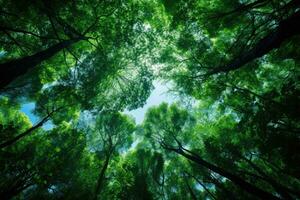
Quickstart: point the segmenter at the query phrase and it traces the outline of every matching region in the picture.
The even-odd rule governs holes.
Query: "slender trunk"
[[[241,92],[242,93],[244,93],[249,94],[262,100],[266,102],[268,102],[272,104],[275,104],[276,106],[285,107],[285,105],[270,98],[267,98],[262,95],[258,94],[254,92],[249,89],[240,87],[235,85],[229,84],[224,84],[220,83],[223,85],[227,87],[231,87],[229,88],[235,89]]]
[[[193,200],[197,200],[197,198],[193,191],[193,190],[189,184],[187,178],[185,177],[184,179],[187,187],[191,196]]]
[[[194,162],[202,166],[207,168],[216,173],[228,179],[247,192],[264,200],[266,199],[273,200],[277,200],[281,199],[277,197],[272,194],[261,189],[252,184],[248,183],[238,176],[233,174],[222,168],[218,166],[212,164],[204,160],[200,157],[186,149],[182,148],[176,149],[172,148],[164,147],[165,148],[172,151],[177,153]]]
[[[229,191],[222,183],[221,184],[219,180],[212,176],[210,176],[210,179],[213,184],[221,190],[222,194],[227,195],[226,198],[227,199],[232,200],[236,200],[236,196],[231,192],[233,191]],[[216,197],[215,200],[217,199]]]
[[[226,16],[234,14],[241,14],[243,12],[253,9],[261,7],[267,4],[268,2],[269,4],[269,0],[257,0],[257,1],[247,4],[243,4],[235,9],[232,10],[227,12],[221,13],[215,16],[210,17],[209,19],[219,19]]]
[[[205,185],[204,183],[203,183],[197,178],[193,175],[187,172],[185,172],[188,176],[192,177],[200,186],[201,184],[201,188],[202,186],[204,190],[215,200],[216,200],[216,198],[209,190]]]
[[[288,188],[279,183],[272,178],[270,177],[265,173],[256,165],[248,159],[243,157],[242,157],[251,167],[261,175],[263,180],[271,185],[278,193],[279,194],[285,199],[291,200],[294,198],[289,194],[293,194],[295,195],[299,198],[300,198],[300,194],[299,193]]]
[[[293,179],[298,182],[299,182],[300,178],[299,176],[295,176],[295,175],[283,169],[276,164],[272,162],[269,161],[269,159],[267,159],[262,156],[258,156],[259,159],[263,161],[265,165],[266,165],[274,171],[279,174],[284,176],[288,176],[288,177]]]
[[[97,200],[99,196],[100,191],[101,193],[103,182],[104,182],[105,174],[106,171],[108,167],[109,162],[111,155],[111,153],[110,153],[106,155],[106,158],[101,170],[97,181],[97,185],[96,186],[93,200]]]
[[[57,108],[56,110],[55,110],[50,113],[40,121],[40,122],[28,129],[24,132],[9,140],[5,142],[0,144],[0,149],[2,149],[15,143],[22,138],[30,134],[34,131],[41,127],[44,123],[48,121],[50,117],[54,112],[58,110]]]
[[[287,39],[292,37],[292,36],[300,34],[300,11],[298,11],[288,18],[280,22],[278,27],[274,31],[270,33],[259,41],[252,49],[247,52],[240,55],[235,59],[228,63],[227,65],[216,68],[206,74],[207,76],[223,72],[227,72],[232,71],[238,69],[242,67],[246,64],[257,58],[261,57],[269,52],[274,49],[279,48],[282,43]]]
[[[5,26],[1,26],[0,24],[0,31],[6,32],[7,31],[15,33],[19,33],[27,35],[29,35],[42,39],[49,39],[58,40],[58,38],[50,37],[46,36],[42,36],[33,32],[29,31],[16,28]]]
[[[5,63],[0,64],[0,89],[4,88],[19,77],[26,74],[29,71],[39,64],[46,60],[50,58],[63,49],[69,47],[73,44],[79,41],[85,39],[83,38],[74,38],[76,39],[65,40],[58,43],[42,51],[38,52],[33,55],[24,57],[19,59],[9,61]]]

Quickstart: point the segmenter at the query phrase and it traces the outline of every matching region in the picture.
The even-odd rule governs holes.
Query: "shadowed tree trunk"
[[[198,200],[197,199],[196,195],[195,195],[193,190],[189,184],[187,178],[188,177],[184,177],[184,180],[188,190],[190,194],[192,199],[194,200]]]
[[[29,184],[22,186],[21,185],[18,189],[17,187],[15,188],[10,189],[12,190],[6,191],[2,194],[0,192],[0,194],[3,199],[3,200],[7,200],[11,199],[16,196],[18,195],[27,188],[33,185],[33,183],[29,183]]]
[[[212,171],[228,179],[234,183],[242,189],[246,191],[254,196],[258,197],[263,200],[267,199],[272,200],[278,200],[281,199],[277,197],[272,194],[261,189],[247,182],[238,176],[233,174],[230,172],[218,166],[212,164],[204,160],[200,157],[192,152],[182,147],[176,148],[169,147],[164,144],[161,146],[167,150],[175,152],[196,163],[211,170]]]
[[[97,181],[94,195],[93,200],[97,200],[100,192],[101,192],[105,176],[105,173],[108,167],[108,166],[110,159],[112,153],[111,152],[107,154],[103,165],[101,170]]]
[[[34,173],[30,173],[29,170],[24,173],[20,172],[20,174],[14,179],[5,183],[0,189],[0,196],[2,200],[8,200],[13,198],[17,196],[23,191],[27,188],[35,184],[31,180],[34,175]]]
[[[212,198],[212,199],[216,200],[217,199],[209,190],[205,185],[204,183],[203,183],[197,178],[193,175],[185,171],[185,174],[190,177],[194,179],[200,186],[201,184],[201,188],[202,186],[203,188]]]
[[[235,200],[237,199],[235,195],[234,193],[233,195],[233,192],[228,190],[218,179],[210,175],[210,180],[215,186],[221,190],[222,194],[226,195],[226,199]]]
[[[246,52],[240,55],[224,66],[221,66],[214,69],[206,74],[207,76],[223,72],[227,72],[232,71],[238,69],[242,67],[246,64],[257,58],[261,57],[269,52],[274,49],[279,48],[282,43],[287,39],[293,36],[300,34],[300,11],[298,11],[288,18],[280,22],[278,27],[274,31],[270,33],[259,41],[253,48]]]
[[[294,198],[289,194],[293,194],[299,198],[300,198],[300,196],[299,192],[294,191],[284,186],[276,181],[271,177],[270,177],[259,168],[258,166],[248,159],[244,157],[241,158],[246,161],[251,167],[261,175],[263,180],[270,184],[278,193],[279,194],[285,199],[291,200]]]
[[[247,4],[243,4],[238,7],[237,8],[230,11],[218,14],[209,18],[210,19],[218,19],[229,15],[236,14],[241,14],[242,12],[249,11],[251,9],[258,8],[263,6],[270,2],[269,0],[259,0],[255,1],[251,3]]]
[[[53,114],[55,112],[56,112],[62,108],[61,106],[60,108],[56,109],[49,113],[39,122],[35,125],[28,129],[24,132],[9,140],[0,144],[0,149],[4,148],[11,145],[15,143],[22,138],[30,134],[34,131],[38,129],[39,128],[45,124],[43,123],[46,123]]]
[[[19,77],[26,74],[29,71],[44,61],[50,58],[60,51],[71,46],[73,44],[81,40],[82,40],[86,39],[83,37],[73,38],[75,39],[66,40],[62,41],[44,50],[34,54],[35,55],[28,56],[18,59],[9,61],[5,63],[0,64],[0,89],[4,88]]]
[[[28,184],[18,188],[11,188],[11,190],[7,191],[5,191],[2,195],[0,192],[0,194],[3,199],[1,200],[9,200],[18,195],[27,188],[33,185],[33,183],[30,183]]]

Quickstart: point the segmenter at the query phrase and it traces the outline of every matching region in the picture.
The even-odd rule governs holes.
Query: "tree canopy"
[[[300,199],[300,67],[300,0],[136,0],[31,0],[0,0],[0,199],[7,200],[72,199],[108,200],[112,199],[129,200],[230,200],[265,199],[287,200]],[[142,123],[138,124],[130,113],[145,106],[154,88],[154,80],[171,86],[169,91],[177,101],[171,104],[163,102],[148,109]],[[32,112],[24,109],[29,104],[33,106]]]

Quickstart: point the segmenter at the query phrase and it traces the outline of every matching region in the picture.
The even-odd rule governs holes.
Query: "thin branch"
[[[35,37],[37,37],[43,39],[51,39],[56,40],[59,38],[50,37],[46,36],[42,36],[33,32],[25,30],[15,28],[4,26],[0,26],[0,30],[4,31],[8,31],[12,32],[25,34],[27,35],[31,35]]]

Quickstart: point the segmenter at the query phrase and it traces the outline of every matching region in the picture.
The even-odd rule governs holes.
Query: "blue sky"
[[[33,103],[26,103],[22,105],[21,110],[23,112],[27,115],[33,124],[37,123],[38,119],[39,118],[32,113],[32,112],[35,106],[35,104]]]
[[[168,91],[171,86],[170,84],[166,84],[158,81],[154,81],[154,89],[151,94],[146,103],[142,108],[139,108],[135,110],[129,111],[125,111],[126,114],[130,115],[135,118],[137,124],[141,124],[143,120],[146,112],[148,108],[153,106],[158,105],[164,102],[171,104],[171,103],[175,102],[174,96],[171,95]],[[29,117],[32,123],[33,124],[37,123],[39,119],[32,112],[34,108],[35,104],[33,103],[26,103],[22,105],[21,110],[23,112]],[[49,122],[43,127],[47,129],[48,129],[52,127],[50,122],[49,124]]]
[[[168,91],[171,86],[171,85],[167,83],[167,84],[158,81],[154,81],[154,87],[155,87],[150,96],[147,100],[146,104],[141,108],[139,108],[135,110],[129,111],[125,111],[125,113],[134,117],[135,119],[137,124],[143,123],[142,122],[143,120],[146,112],[148,108],[153,106],[161,104],[163,102],[169,103],[170,104],[176,101],[175,100],[174,98]]]
[[[39,118],[35,115],[34,116],[33,112],[35,105],[34,103],[27,103],[22,105],[21,110],[23,112],[28,116],[31,121],[31,122],[33,125],[39,122]],[[45,123],[42,127],[46,130],[52,129],[53,128],[53,124],[49,121]]]

